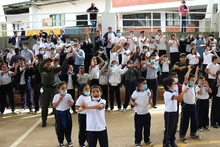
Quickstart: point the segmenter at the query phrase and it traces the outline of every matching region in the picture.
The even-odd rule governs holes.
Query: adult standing
[[[14,48],[18,48],[22,49],[22,41],[27,40],[31,37],[27,36],[29,37],[24,37],[18,36],[18,34],[15,30],[14,35],[14,36],[10,38],[9,37],[8,43],[13,45],[14,46],[16,47]]]
[[[101,46],[102,48],[103,46],[103,39],[101,35],[101,33],[98,29],[96,32],[97,37],[96,35],[95,40],[95,52],[97,52]]]
[[[166,34],[165,36],[162,31],[162,30],[159,29],[157,32],[157,34],[155,38],[156,39],[157,47],[158,51],[159,49],[159,56],[161,56],[165,54],[166,54],[167,49],[166,44],[168,40],[168,35]]]
[[[128,50],[133,51],[137,52],[136,51],[137,41],[137,37],[134,36],[135,31],[133,29],[132,31],[131,29],[130,34],[129,36],[126,36],[127,41],[130,45],[128,49]]]
[[[33,52],[29,49],[28,44],[28,42],[24,42],[23,45],[23,50],[21,52],[21,56],[25,59],[25,63],[28,64],[29,64],[33,65],[34,63],[34,56]]]
[[[179,42],[176,37],[176,34],[172,34],[171,36],[171,40],[169,40],[170,51],[171,65],[172,67],[177,61],[178,63],[178,58],[177,58],[179,55],[179,44],[180,46]]]
[[[179,55],[179,58],[180,62],[176,62],[174,66],[173,65],[173,69],[176,73],[177,71],[178,77],[178,83],[183,84],[184,80],[184,78],[188,70],[188,65],[189,65],[186,61],[186,54],[182,53]]]
[[[64,32],[64,30],[60,29],[60,33],[59,37],[62,42],[62,43],[66,43],[66,39],[67,37]]]
[[[90,61],[92,57],[93,49],[93,44],[89,36],[89,34],[86,34],[85,37],[85,39],[82,44],[81,49],[84,51],[85,55],[85,59],[84,63],[85,71],[87,74],[90,65]]]
[[[112,27],[108,27],[108,32],[104,34],[103,38],[105,39],[105,43],[104,44],[106,48],[106,51],[108,59],[110,60],[110,52],[113,47],[115,38],[117,36],[115,32],[113,32]]]
[[[182,0],[181,3],[181,4],[178,9],[180,18],[182,19],[182,32],[186,32],[187,22],[187,12],[189,12],[189,8],[187,7],[185,3],[186,3],[185,0]]]
[[[82,66],[84,67],[85,53],[81,48],[80,44],[79,46],[79,42],[76,38],[74,41],[74,61],[75,59],[74,66],[74,73],[77,74],[78,73],[78,69],[81,65]]]
[[[68,53],[66,56],[66,58],[63,63],[62,66],[56,68],[52,67],[52,65],[51,64],[55,57],[54,58],[54,54],[50,54],[52,55],[47,59],[41,62],[39,66],[39,71],[41,75],[42,83],[42,90],[41,88],[42,96],[42,111],[41,115],[42,119],[42,127],[46,127],[47,123],[46,121],[47,119],[48,113],[48,109],[49,105],[53,98],[56,93],[56,87],[55,78],[58,72],[63,71],[66,66],[68,62],[68,59],[73,56],[73,53]]]
[[[202,62],[203,60],[203,53],[205,52],[206,42],[205,38],[204,38],[202,33],[200,31],[197,35],[196,39],[194,40],[193,44],[196,45],[197,52],[200,54],[201,58]]]
[[[93,30],[95,33],[97,26],[97,14],[99,11],[99,10],[96,6],[95,8],[95,3],[91,3],[91,6],[88,10],[87,8],[87,12],[90,12],[90,21],[92,25],[92,29],[91,31],[93,34]]]
[[[143,46],[148,46],[148,39],[146,34],[145,36],[145,31],[141,31],[140,34],[139,41],[139,45],[141,49],[141,52],[143,50]]]

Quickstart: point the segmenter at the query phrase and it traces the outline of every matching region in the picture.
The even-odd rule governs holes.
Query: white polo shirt
[[[74,102],[70,94],[66,94],[62,100],[60,102],[56,108],[56,110],[60,111],[64,111],[68,109],[70,109],[70,105],[68,103],[69,99],[71,102]],[[52,102],[53,104],[57,102],[60,98],[60,94],[56,94],[54,97]]]
[[[212,57],[215,56],[211,53],[208,53],[204,52],[203,55],[203,64],[206,64],[207,65],[212,62]]]
[[[177,112],[177,100],[174,99],[174,97],[178,95],[175,91],[173,92],[169,91],[165,91],[163,97],[164,95],[165,108],[165,112]]]
[[[161,41],[159,42],[161,43],[157,44],[157,48],[160,50],[166,50],[166,35],[161,35],[163,36],[156,35],[155,39]]]
[[[90,73],[91,79],[99,79],[100,75],[100,72],[99,65],[96,65],[94,68],[93,66]]]
[[[195,88],[194,87],[190,87],[187,85],[189,84],[185,85],[187,84],[183,84],[182,87],[182,91],[186,88],[188,88],[189,87],[189,90],[184,94],[183,99],[184,103],[189,104],[195,104]]]
[[[0,76],[2,84],[2,85],[6,85],[12,82],[11,77],[13,76],[13,72],[9,71],[9,72],[2,75],[2,71],[0,71]]]
[[[213,64],[212,62],[208,64],[206,68],[208,69],[211,74],[216,74],[217,71],[220,70],[220,65],[218,64]],[[208,75],[208,79],[217,79],[214,77],[209,74]]]
[[[91,97],[90,96],[86,96],[82,94],[81,94],[77,100],[75,106],[78,106],[79,107],[84,103],[91,99]],[[86,110],[84,110],[82,111],[77,113],[83,114],[86,114]]]
[[[177,41],[173,40],[169,40],[169,44],[170,42],[172,45],[170,47],[170,53],[174,53],[179,52]],[[174,44],[172,44],[172,43],[173,43]]]
[[[68,90],[73,89],[74,89],[72,75],[70,74],[68,74],[68,79],[67,88]]]
[[[104,104],[104,106],[101,110],[95,109],[86,109],[86,130],[89,131],[101,131],[106,130],[105,112],[105,111],[104,107],[105,109],[106,101],[103,99],[101,99],[98,101],[90,99],[86,102],[88,106],[93,106],[101,104]]]
[[[130,44],[129,48],[128,48],[130,51],[133,51],[134,50],[134,52],[136,52],[136,46],[138,45],[134,43],[135,40],[137,42],[137,37],[132,37],[133,38],[133,40],[132,39],[128,39],[127,42]],[[134,41],[133,41],[134,40]]]
[[[188,54],[186,57],[189,59],[189,63],[190,65],[194,65],[199,63],[199,58],[195,57],[198,56],[200,57],[200,54],[198,53],[195,54],[197,55],[192,54]]]
[[[142,50],[143,50],[143,46],[148,46],[148,38],[144,37],[139,37],[139,45],[141,49]],[[144,43],[140,42],[143,41],[146,39],[146,42]]]
[[[198,92],[200,91],[201,87],[200,85],[197,85],[195,89],[196,94],[196,98],[200,99],[204,99],[202,100],[207,99],[209,98],[208,88],[204,86],[202,91],[202,95],[199,95]]]
[[[149,113],[148,106],[149,98],[151,95],[151,93],[149,89],[146,90],[142,92],[142,91],[135,90],[132,95],[131,98],[135,100],[135,104],[136,102],[138,106],[137,107],[133,107],[135,108],[135,112],[139,115],[143,115]]]
[[[118,52],[114,52],[110,51],[110,62],[108,63],[110,63],[115,60],[115,62],[116,60],[118,64],[119,62],[118,54],[119,56]]]

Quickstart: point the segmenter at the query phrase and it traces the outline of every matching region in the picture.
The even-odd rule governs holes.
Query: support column
[[[7,30],[7,25],[6,24],[2,24],[1,26],[0,24],[0,37],[2,37],[7,36],[7,32],[2,32],[2,30]],[[1,4],[0,7],[0,15],[3,15],[1,16],[0,17],[0,22],[6,22],[6,19],[4,15],[5,15],[4,12],[3,6]]]
[[[207,7],[206,12],[213,12],[213,10],[214,0],[209,0],[207,3]],[[206,14],[205,18],[211,18],[212,16],[212,14]]]
[[[102,12],[102,32],[103,36],[105,32],[106,33],[108,29],[108,27],[112,27],[113,31],[116,31],[117,27],[116,24],[116,13],[110,13],[112,8],[112,0],[105,0],[105,10],[103,14]]]
[[[165,13],[161,13],[161,28],[162,32],[166,32],[166,14]]]

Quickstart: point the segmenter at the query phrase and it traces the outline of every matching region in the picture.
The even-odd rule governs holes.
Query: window
[[[84,15],[77,15],[76,17],[77,23],[75,24],[79,27],[84,27],[88,26],[88,21],[87,23],[88,17],[88,15],[86,14]],[[84,20],[86,21],[81,21]]]
[[[65,15],[63,14],[54,14],[49,16],[51,17],[49,18],[52,18],[53,23],[52,21],[52,26],[64,26],[65,24]]]
[[[180,25],[179,16],[179,14],[177,13],[166,13],[166,17],[167,21],[166,19],[166,25],[169,26],[176,26]]]
[[[151,20],[150,22],[151,14],[149,13],[145,14],[135,14],[127,15],[123,15],[123,19],[131,19],[129,20],[123,20],[123,26],[150,26]],[[146,19],[147,20],[142,20],[142,19]]]

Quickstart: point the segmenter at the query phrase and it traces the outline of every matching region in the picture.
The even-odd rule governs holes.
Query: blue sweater
[[[77,56],[76,53],[74,57],[75,59],[75,63],[73,64],[78,65],[82,65],[83,67],[84,64],[85,54],[83,50],[81,49],[77,52],[78,54]]]

